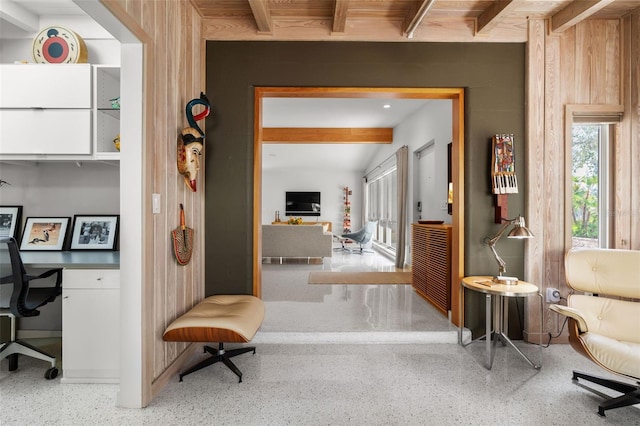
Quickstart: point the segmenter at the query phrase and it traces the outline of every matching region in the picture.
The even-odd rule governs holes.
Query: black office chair
[[[364,245],[368,244],[372,240],[374,232],[378,222],[374,221],[375,222],[368,222],[360,229],[354,233],[350,233],[342,234],[339,239],[341,243],[341,248],[337,249],[346,252],[354,252],[345,246],[346,239],[352,240],[360,245],[358,253],[363,254],[366,252],[373,253],[373,251],[364,249]]]
[[[45,379],[53,379],[59,374],[56,365],[56,358],[25,342],[16,340],[16,318],[37,316],[41,313],[37,308],[55,300],[62,291],[62,268],[48,270],[37,276],[27,274],[21,259],[16,240],[12,238],[0,240],[0,244],[7,244],[12,274],[1,278],[0,285],[13,284],[13,288],[10,297],[5,297],[5,291],[0,299],[0,316],[10,317],[11,323],[11,340],[0,345],[0,359],[9,358],[9,371],[15,371],[18,367],[18,358],[19,354],[50,362],[51,366],[45,373]],[[36,280],[49,277],[56,274],[56,282],[54,286],[39,288],[30,288],[30,282]]]

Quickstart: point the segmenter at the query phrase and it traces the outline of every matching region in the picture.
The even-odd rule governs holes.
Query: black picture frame
[[[27,217],[22,235],[20,246],[20,251],[63,251],[68,231],[70,221],[70,217]]]
[[[13,237],[17,240],[20,233],[23,206],[14,206],[2,205],[0,208],[0,239]]]
[[[119,215],[74,215],[71,237],[69,246],[69,250],[109,250],[113,251],[117,249],[118,239]]]

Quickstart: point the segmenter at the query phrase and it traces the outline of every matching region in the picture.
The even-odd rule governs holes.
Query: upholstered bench
[[[218,350],[206,345],[203,349],[212,355],[193,366],[180,374],[180,382],[184,376],[220,361],[233,371],[239,378],[240,383],[242,380],[242,373],[229,358],[251,351],[255,354],[255,347],[246,347],[225,351],[223,342],[244,343],[251,341],[261,325],[264,318],[265,311],[263,302],[256,297],[249,295],[214,295],[206,298],[170,324],[163,334],[163,341],[194,342],[219,342]]]

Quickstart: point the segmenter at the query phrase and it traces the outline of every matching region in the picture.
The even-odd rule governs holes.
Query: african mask
[[[178,136],[177,147],[177,163],[179,173],[183,175],[185,183],[194,193],[197,189],[196,182],[197,175],[200,168],[200,158],[202,154],[203,146],[203,138],[196,129],[189,127],[184,129]]]
[[[186,114],[190,127],[184,128],[178,136],[177,141],[177,165],[179,173],[183,175],[186,185],[195,193],[197,188],[196,181],[198,172],[200,168],[200,163],[203,153],[205,136],[196,122],[208,116],[210,111],[210,104],[205,94],[201,92],[200,99],[194,99],[189,102],[186,107]],[[192,111],[193,107],[199,104],[205,106],[205,110],[194,117]]]

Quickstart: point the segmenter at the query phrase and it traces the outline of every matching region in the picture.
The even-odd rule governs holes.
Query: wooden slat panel
[[[451,233],[452,229],[451,225],[432,225],[412,224],[412,284],[418,293],[446,316],[451,308]]]

